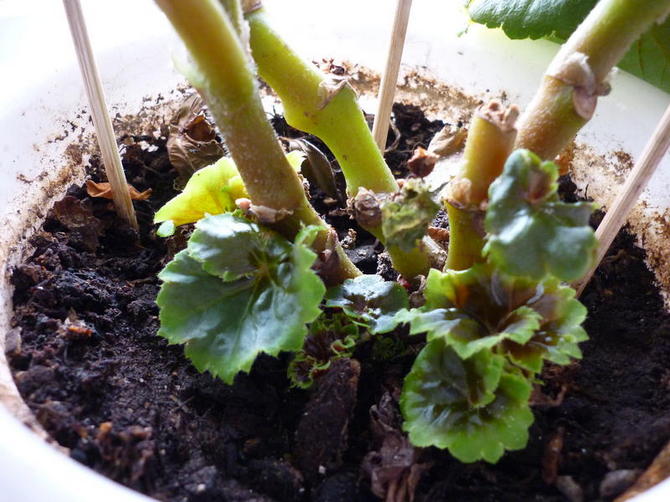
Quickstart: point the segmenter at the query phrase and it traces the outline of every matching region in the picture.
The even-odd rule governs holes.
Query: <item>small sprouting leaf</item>
[[[185,344],[185,353],[200,371],[208,371],[230,384],[239,371],[249,371],[257,355],[261,352],[276,356],[280,351],[295,351],[302,347],[307,330],[306,324],[312,322],[320,313],[319,306],[326,288],[311,267],[317,257],[309,247],[318,231],[317,227],[307,227],[300,232],[294,244],[231,213],[207,217],[199,223],[187,248],[176,255],[159,276],[163,283],[157,301],[160,308],[160,335],[174,343]],[[212,250],[218,244],[223,249],[233,250],[236,243],[238,250],[228,255],[229,260]]]
[[[154,222],[158,223],[172,219],[177,226],[198,221],[207,214],[214,215],[234,210],[236,198],[249,197],[232,158],[222,158],[215,163],[196,171],[189,180],[181,193],[166,203],[155,215]]]
[[[587,308],[575,298],[576,293],[572,288],[562,285],[558,279],[550,278],[541,283],[542,294],[528,302],[529,306],[541,315],[540,326],[526,343],[522,344],[512,339],[505,340],[502,344],[502,351],[517,365],[529,371],[537,373],[541,371],[543,359],[557,364],[564,365],[569,364],[572,360],[581,358],[581,352],[577,343],[588,340],[587,332],[580,326],[587,316]]]
[[[556,278],[548,278],[539,284],[526,278],[506,276],[493,271],[489,265],[479,264],[463,271],[448,271],[443,273],[433,269],[428,275],[424,292],[426,303],[422,308],[398,312],[396,322],[406,322],[410,324],[410,334],[426,333],[428,342],[441,337],[460,357],[465,359],[482,350],[498,347],[497,352],[507,354],[514,364],[534,373],[540,372],[545,359],[562,365],[582,356],[577,343],[588,339],[581,325],[586,316],[586,309],[575,297],[574,290],[561,284]]]
[[[349,319],[345,314],[341,312],[328,316],[324,313],[309,326],[309,333],[306,338],[302,349],[296,353],[288,368],[288,375],[294,386],[306,389],[312,386],[315,379],[322,375],[330,366],[332,361],[344,357],[350,357],[360,337],[360,328]]]
[[[504,272],[516,276],[525,276],[538,280],[550,274],[566,281],[578,279],[586,273],[593,263],[597,246],[595,235],[588,223],[589,217],[594,208],[593,204],[585,202],[565,203],[559,200],[557,193],[558,168],[552,162],[543,162],[534,154],[526,150],[516,150],[507,160],[503,172],[489,187],[489,203],[485,221],[487,241],[483,251],[491,263]]]
[[[160,225],[156,231],[156,235],[160,237],[169,237],[175,234],[176,226],[173,220],[166,220]]]
[[[391,331],[401,322],[395,315],[399,310],[407,308],[409,304],[406,290],[398,283],[387,281],[376,275],[365,275],[346,280],[342,285],[330,289],[326,296],[326,306],[343,308],[344,313],[363,325],[369,328],[370,332],[374,334],[385,333]]]
[[[482,459],[492,463],[496,463],[506,450],[516,450],[525,447],[528,437],[528,428],[534,419],[528,403],[532,388],[531,383],[519,373],[504,369],[504,358],[485,349],[466,359],[461,359],[443,338],[436,338],[428,343],[419,354],[410,372],[405,379],[400,404],[405,421],[403,426],[413,444],[420,447],[434,446],[448,449],[452,455],[462,462],[472,462]]]
[[[404,251],[410,251],[417,247],[417,241],[421,240],[440,209],[440,205],[435,200],[436,194],[432,191],[419,178],[413,178],[406,181],[400,192],[382,204],[382,231],[387,247],[397,247]]]

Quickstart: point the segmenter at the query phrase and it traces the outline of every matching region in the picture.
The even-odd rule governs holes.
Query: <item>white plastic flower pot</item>
[[[9,268],[27,253],[26,239],[41,222],[48,207],[72,183],[83,179],[88,150],[74,147],[83,138],[90,140],[91,127],[83,88],[61,3],[33,0],[0,0],[0,71],[3,76],[0,97],[0,161],[2,176],[0,187],[0,261],[0,349],[4,344],[12,315]],[[417,69],[452,88],[481,99],[504,96],[522,106],[530,100],[543,71],[558,47],[548,42],[511,42],[498,32],[472,26],[464,36],[456,37],[467,25],[458,2],[414,1],[404,58],[405,70]],[[173,68],[171,54],[179,45],[165,19],[151,1],[126,0],[103,4],[90,0],[83,3],[112,115],[137,113],[146,97],[154,100],[161,94],[169,103],[172,90],[184,80]],[[74,462],[50,445],[15,388],[2,349],[0,361],[0,501],[136,501],[148,499],[106,479]],[[378,71],[383,67],[394,5],[387,0],[341,0],[335,9],[329,2],[265,0],[286,38],[307,57],[347,60]],[[595,117],[577,139],[591,146],[589,152],[604,155],[614,151],[625,151],[637,158],[669,101],[669,96],[629,75],[619,74],[614,78],[612,95],[601,100]],[[662,245],[670,233],[670,161],[666,157],[630,221],[647,250],[650,263],[667,294],[670,290],[670,275],[663,265],[670,257],[670,250]],[[588,187],[588,194],[604,207],[610,203],[625,175],[600,161],[578,152],[573,175],[581,189]],[[453,93],[430,94],[430,89],[419,86],[414,92],[428,102],[437,118],[444,117]],[[670,500],[670,479],[636,498],[645,502]],[[366,109],[373,111],[369,96],[363,96]]]

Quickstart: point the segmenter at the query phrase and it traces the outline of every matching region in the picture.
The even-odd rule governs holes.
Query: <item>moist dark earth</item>
[[[158,337],[158,309],[154,301],[160,285],[156,275],[186,240],[181,233],[167,240],[155,237],[151,214],[174,194],[175,172],[169,162],[164,140],[138,136],[125,138],[124,166],[130,182],[139,190],[154,189],[150,200],[135,202],[141,226],[139,236],[114,216],[108,200],[90,198],[82,187],[71,187],[66,198],[52,209],[42,229],[32,240],[35,250],[31,257],[13,271],[15,318],[7,349],[19,390],[44,427],[78,461],[119,482],[163,501],[378,501],[372,489],[407,488],[416,480],[415,501],[544,501],[577,500],[580,490],[585,500],[611,499],[632,483],[638,469],[645,469],[670,437],[670,319],[632,235],[622,231],[582,298],[590,312],[585,326],[592,339],[583,344],[584,360],[567,367],[547,367],[542,378],[546,385],[534,397],[535,420],[527,449],[506,454],[496,466],[484,463],[462,464],[438,449],[414,450],[398,431],[397,398],[402,380],[422,342],[401,332],[393,337],[405,350],[380,359],[369,343],[359,347],[351,359],[338,360],[310,391],[292,388],[285,374],[289,357],[261,357],[249,375],[241,374],[232,387],[194,370],[179,348]],[[402,138],[387,156],[396,173],[401,175],[414,147],[425,146],[443,123],[427,120],[417,107],[395,105],[395,119]],[[394,276],[373,238],[357,228],[357,239],[349,241],[349,253],[365,272]],[[345,238],[352,223],[334,201],[312,187],[313,202]],[[280,136],[299,136],[278,116],[273,121]],[[612,470],[625,480],[600,487],[602,479]],[[563,179],[563,197],[574,198],[574,185]],[[99,160],[91,159],[92,179],[100,180]],[[388,453],[400,453],[404,460],[397,469]],[[142,140],[157,148],[142,149]]]

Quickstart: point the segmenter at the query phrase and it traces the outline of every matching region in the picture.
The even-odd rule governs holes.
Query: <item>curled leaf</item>
[[[316,257],[310,246],[318,230],[315,226],[300,231],[294,243],[230,213],[207,217],[198,223],[187,248],[176,255],[159,276],[163,283],[157,299],[160,310],[161,327],[158,334],[174,344],[184,344],[186,355],[200,371],[207,371],[231,384],[239,371],[248,372],[258,354],[262,352],[275,356],[282,351],[294,351],[302,348],[308,324],[320,314],[319,306],[326,288],[311,267]]]
[[[325,194],[337,199],[341,198],[338,191],[332,167],[330,162],[324,153],[307,140],[302,138],[298,139],[291,139],[288,146],[296,151],[301,151],[305,155],[301,170],[302,174],[306,177],[309,182],[319,187]]]
[[[113,200],[111,184],[108,182],[95,182],[92,180],[86,180],[86,188],[87,194],[91,197],[103,198]],[[152,195],[152,189],[148,189],[140,193],[136,188],[131,185],[127,185],[131,200],[146,200]]]
[[[504,272],[513,275],[541,279],[550,273],[563,281],[571,281],[582,277],[592,265],[597,247],[595,235],[588,223],[590,215],[594,208],[593,204],[585,202],[565,203],[559,200],[557,193],[558,170],[555,164],[542,161],[528,150],[517,150],[507,160],[503,172],[489,187],[489,204],[486,215],[485,224],[488,233],[483,252],[491,263]]]
[[[176,114],[169,127],[169,136],[167,142],[167,148],[170,161],[177,171],[182,179],[187,179],[199,169],[215,162],[224,155],[223,146],[217,141],[214,127],[206,118],[203,112],[204,104],[201,97],[197,93],[188,97]]]
[[[397,322],[408,322],[411,327],[410,334],[427,333],[427,340],[442,338],[460,357],[465,359],[484,349],[495,349],[497,353],[505,354],[513,364],[535,373],[540,372],[545,359],[558,364],[568,364],[572,359],[582,357],[577,343],[587,340],[587,335],[581,325],[586,315],[586,309],[575,297],[574,289],[563,285],[555,278],[549,278],[538,284],[526,278],[514,278],[493,272],[490,266],[480,264],[464,271],[448,271],[443,273],[433,269],[428,276],[424,293],[427,302],[422,308],[400,312],[396,317]]]
[[[189,179],[182,193],[167,202],[156,214],[154,218],[155,223],[172,220],[177,226],[198,221],[207,214],[213,215],[235,210],[235,199],[248,196],[242,180],[232,159],[228,158],[222,158],[215,163],[199,170]]]
[[[416,248],[418,242],[423,238],[441,206],[435,200],[436,194],[431,190],[419,179],[410,179],[405,182],[400,192],[382,204],[382,230],[387,247],[396,247],[408,252]]]
[[[396,314],[399,310],[407,308],[409,304],[406,290],[396,282],[386,281],[376,275],[363,275],[346,281],[342,285],[330,289],[327,294],[325,305],[329,307],[337,307],[342,308],[343,312],[357,322],[369,328],[370,332],[374,334],[390,332],[402,321],[396,319]]]
[[[351,356],[360,336],[360,328],[345,315],[341,313],[330,316],[322,315],[309,326],[309,333],[306,338],[302,349],[296,353],[288,368],[288,375],[294,386],[302,388],[310,388],[316,378],[322,376],[330,367],[333,360]]]
[[[419,354],[410,372],[405,379],[400,404],[405,421],[403,426],[413,444],[421,447],[434,446],[448,449],[452,455],[462,462],[473,462],[482,459],[492,463],[496,463],[506,450],[516,450],[525,447],[528,437],[528,428],[534,419],[528,403],[532,388],[531,383],[519,373],[504,369],[504,358],[487,350],[480,351],[467,359],[461,359],[443,338],[436,338],[428,343]]]

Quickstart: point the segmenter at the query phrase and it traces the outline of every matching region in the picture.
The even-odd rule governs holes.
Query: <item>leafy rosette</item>
[[[306,338],[302,349],[296,353],[288,368],[288,375],[294,386],[302,388],[309,388],[315,380],[329,369],[333,360],[351,356],[360,337],[360,327],[355,324],[343,313],[338,313],[331,315],[323,314],[309,326],[309,333]]]
[[[367,328],[373,334],[386,333],[393,330],[402,320],[396,316],[398,311],[407,309],[409,304],[407,292],[402,286],[395,282],[387,281],[376,275],[363,275],[352,279],[348,279],[341,285],[330,289],[326,296],[325,306],[339,308],[356,323]]]
[[[493,271],[489,265],[479,264],[465,271],[448,271],[443,273],[433,269],[428,276],[424,293],[426,300],[424,307],[398,313],[396,320],[410,323],[410,334],[427,333],[428,341],[441,337],[462,358],[467,359],[479,351],[496,347],[496,352],[506,354],[514,365],[534,373],[541,371],[543,359],[565,365],[573,358],[582,357],[577,343],[588,339],[581,325],[586,315],[586,309],[575,297],[574,289],[562,285],[556,278],[549,278],[538,284],[526,278],[510,277]]]
[[[157,299],[160,310],[160,335],[173,344],[184,344],[186,354],[200,371],[208,371],[230,384],[239,371],[248,372],[258,354],[262,352],[275,356],[282,351],[295,351],[302,348],[308,324],[320,315],[319,306],[326,288],[311,267],[317,257],[310,247],[318,231],[318,227],[307,227],[298,234],[294,243],[245,219],[227,213],[205,217],[198,222],[186,249],[177,254],[159,275],[163,283]]]
[[[436,337],[422,349],[405,379],[400,404],[405,421],[403,426],[413,444],[420,447],[435,446],[448,449],[453,456],[463,462],[473,462],[482,459],[492,463],[497,461],[506,450],[521,449],[527,444],[528,428],[534,419],[528,403],[532,387],[531,383],[520,372],[506,368],[504,357],[485,350],[476,353],[467,359],[462,359],[447,343],[445,338]]]
[[[539,157],[527,150],[516,150],[507,160],[503,172],[489,187],[489,202],[485,221],[487,240],[483,253],[496,268],[511,275],[528,277],[539,280],[548,275],[552,275],[564,281],[571,281],[582,277],[594,262],[597,245],[595,234],[588,223],[589,217],[594,208],[593,204],[584,202],[576,203],[566,203],[559,200],[557,193],[558,170],[555,164],[541,161]]]
[[[416,248],[417,244],[424,236],[429,226],[440,208],[440,204],[436,201],[436,193],[430,190],[422,180],[414,178],[406,180],[400,192],[396,194],[382,205],[382,232],[384,236],[385,242],[388,247],[396,247],[404,251],[408,252]]]

